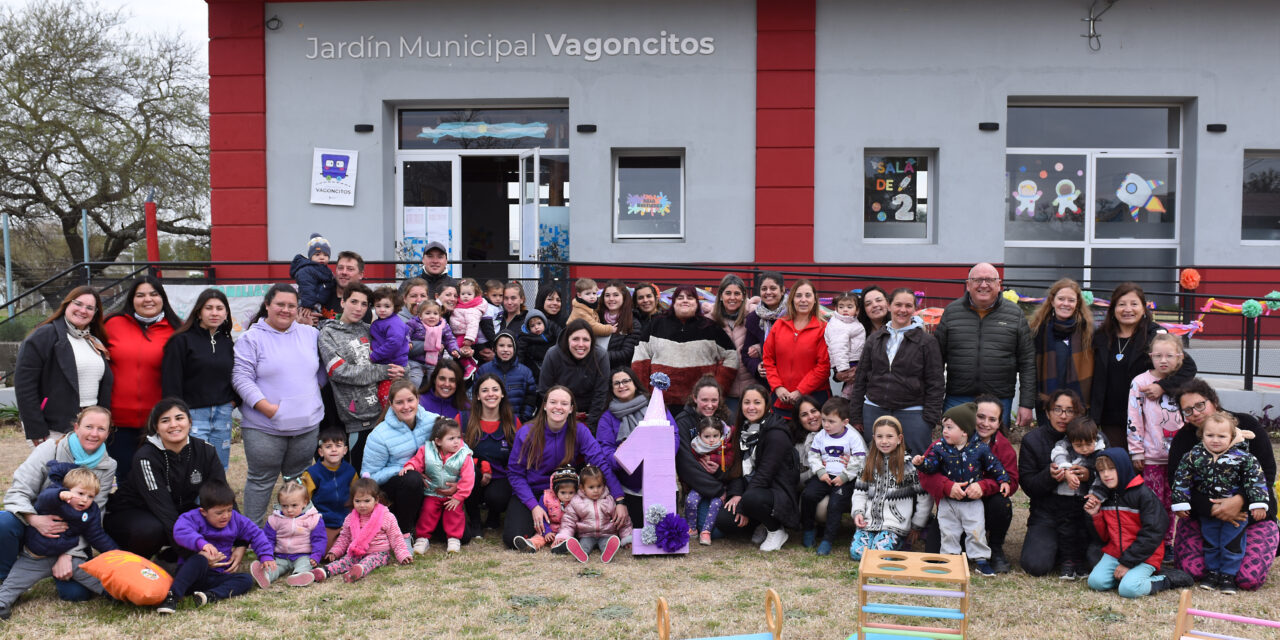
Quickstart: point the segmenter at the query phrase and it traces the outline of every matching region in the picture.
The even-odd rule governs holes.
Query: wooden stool
[[[859,600],[858,629],[849,640],[900,640],[904,638],[933,638],[939,640],[965,640],[967,633],[969,602],[969,571],[967,559],[964,555],[947,555],[898,551],[866,550],[862,557],[859,574]],[[952,608],[875,603],[868,600],[868,594],[888,593],[927,597],[941,597],[959,600],[959,608]],[[959,628],[928,627],[868,621],[869,614],[959,620]],[[921,581],[939,583],[949,588],[926,587],[900,584],[892,581]]]

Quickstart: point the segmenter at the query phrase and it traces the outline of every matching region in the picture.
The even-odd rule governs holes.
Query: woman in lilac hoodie
[[[555,469],[583,458],[602,470],[606,485],[614,496],[624,496],[623,489],[613,472],[612,461],[605,457],[604,452],[585,425],[574,421],[576,408],[572,392],[564,386],[556,385],[548,390],[542,409],[531,422],[519,430],[512,445],[507,471],[513,495],[507,507],[502,540],[507,548],[516,549],[514,542],[517,537],[527,538],[536,533],[543,534],[549,524],[548,517],[538,498],[549,486],[550,476]],[[612,519],[619,526],[627,519],[628,513],[623,498],[619,497]]]
[[[248,467],[244,497],[244,514],[259,526],[264,521],[277,478],[283,474],[287,482],[301,475],[313,460],[319,424],[325,413],[319,390],[326,381],[318,353],[318,330],[295,321],[298,305],[298,293],[288,284],[275,284],[267,293],[249,328],[237,342],[232,378],[236,392],[243,400],[241,425]]]

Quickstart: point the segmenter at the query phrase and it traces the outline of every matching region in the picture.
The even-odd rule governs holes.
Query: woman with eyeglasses
[[[70,431],[77,415],[83,408],[97,405],[110,406],[114,379],[109,364],[101,301],[97,291],[87,286],[79,286],[69,292],[56,311],[38,325],[24,340],[19,349],[14,378],[16,400],[26,438],[36,447],[51,436],[56,438]]]
[[[1205,575],[1204,542],[1200,529],[1199,517],[1206,513],[1225,522],[1233,522],[1247,527],[1244,537],[1244,556],[1235,580],[1238,587],[1247,590],[1257,590],[1264,584],[1280,543],[1280,527],[1276,522],[1277,499],[1273,488],[1276,481],[1276,464],[1270,440],[1256,418],[1245,412],[1229,412],[1237,419],[1239,430],[1253,432],[1254,438],[1246,440],[1250,452],[1258,461],[1263,470],[1270,493],[1266,519],[1251,523],[1243,496],[1211,500],[1193,489],[1190,517],[1178,520],[1174,548],[1175,563],[1198,581]],[[1200,440],[1197,432],[1211,415],[1223,410],[1216,392],[1204,379],[1194,378],[1182,387],[1175,399],[1184,419],[1184,425],[1175,435],[1169,447],[1169,460],[1171,466],[1182,459]]]
[[[1055,499],[1057,486],[1071,471],[1059,468],[1051,462],[1051,453],[1054,445],[1065,437],[1068,424],[1078,417],[1085,415],[1085,409],[1078,395],[1069,389],[1061,388],[1050,394],[1045,407],[1049,422],[1037,426],[1022,438],[1018,460],[1018,476],[1022,489],[1030,499],[1030,510],[1020,561],[1023,569],[1028,575],[1041,576],[1048,574],[1057,564],[1058,528],[1066,519],[1085,517],[1080,510],[1063,508],[1066,503]],[[1081,482],[1091,482],[1092,478],[1081,477]]]
[[[608,460],[613,461],[616,452],[643,419],[649,403],[649,395],[636,374],[628,367],[614,368],[610,378],[610,391],[608,407],[600,417],[595,436]],[[633,522],[644,522],[641,474],[629,474],[619,466],[615,466],[613,471],[630,500],[625,502]],[[676,452],[681,447],[675,419],[668,410],[666,418],[671,427]]]
[[[1068,388],[1079,394],[1085,406],[1089,406],[1094,366],[1094,352],[1092,346],[1094,329],[1093,320],[1079,284],[1070,278],[1061,278],[1050,287],[1041,306],[1033,314],[1029,322],[1034,338],[1037,378],[1037,423],[1044,423],[1049,419],[1043,411],[1043,404],[1050,394],[1059,388]]]

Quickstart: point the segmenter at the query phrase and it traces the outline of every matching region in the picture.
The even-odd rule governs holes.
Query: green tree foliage
[[[194,49],[176,37],[143,36],[125,31],[120,14],[77,0],[35,1],[23,8],[0,11],[0,211],[10,213],[17,240],[32,239],[14,250],[14,279],[26,289],[46,277],[50,268],[82,261],[81,209],[88,211],[91,242],[89,260],[112,262],[145,237],[143,203],[153,187],[160,207],[159,230],[207,244],[210,231],[206,221],[209,199],[207,78]]]

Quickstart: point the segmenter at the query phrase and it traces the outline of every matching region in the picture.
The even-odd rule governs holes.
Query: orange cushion
[[[173,579],[166,571],[154,563],[135,554],[119,550],[113,550],[102,554],[82,564],[81,568],[101,582],[105,590],[114,598],[142,606],[156,605],[163,601],[172,585]]]

